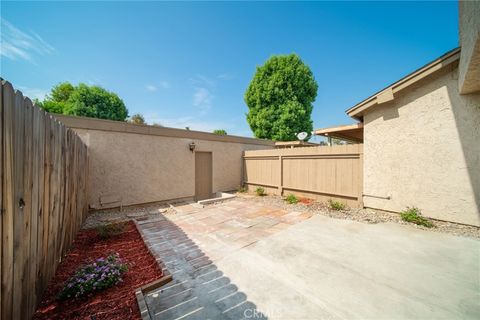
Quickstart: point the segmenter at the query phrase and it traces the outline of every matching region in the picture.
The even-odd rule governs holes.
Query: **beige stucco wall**
[[[90,205],[96,208],[100,207],[99,196],[104,195],[117,195],[121,197],[123,205],[128,205],[182,198],[187,197],[193,197],[195,193],[195,155],[189,150],[188,145],[193,139],[176,138],[139,134],[80,129],[75,129],[89,148],[89,197]],[[196,144],[196,151],[211,151],[213,159],[213,192],[234,190],[241,184],[242,164],[242,154],[244,150],[251,150],[271,148],[267,146],[200,140],[193,140]]]
[[[480,1],[459,1],[459,34],[461,49],[461,56],[459,70],[459,79],[460,91],[463,93],[471,93],[480,91]]]
[[[391,196],[390,200],[364,196],[364,206],[399,212],[408,206],[418,206],[428,217],[480,226],[480,94],[460,95],[458,88],[458,67],[453,65],[421,81],[412,88],[406,89],[392,101],[371,109],[364,114],[364,194],[380,196]]]
[[[189,149],[189,144],[193,141],[196,145],[195,151],[212,151],[213,173],[213,192],[236,190],[241,183],[242,171],[242,156],[244,150],[271,149],[275,144],[271,141],[229,136],[219,136],[207,133],[174,129],[135,125],[95,119],[57,116],[64,124],[74,129],[88,146],[89,154],[89,205],[93,208],[100,208],[100,197],[121,198],[123,206],[152,202],[195,197],[195,155]],[[119,206],[115,203],[106,207]]]

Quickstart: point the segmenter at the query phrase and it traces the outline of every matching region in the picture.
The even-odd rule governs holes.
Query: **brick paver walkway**
[[[311,217],[311,214],[293,211],[289,212],[274,206],[265,206],[247,199],[236,199],[203,208],[187,204],[176,206],[177,213],[163,216],[157,219],[144,221],[139,223],[147,244],[154,253],[165,265],[174,278],[172,282],[158,290],[150,293],[145,297],[151,317],[155,319],[240,319],[256,310],[255,306],[215,265],[216,261],[235,251],[252,244],[270,235]]]

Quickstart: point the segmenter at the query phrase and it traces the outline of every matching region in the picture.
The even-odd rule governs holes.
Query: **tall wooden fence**
[[[250,190],[260,186],[269,191],[279,195],[294,194],[323,201],[333,199],[341,201],[350,206],[362,206],[363,163],[363,144],[355,144],[351,145],[308,147],[288,149],[279,149],[248,151],[244,151],[244,182]]]
[[[1,205],[0,228],[1,272],[0,309],[1,319],[30,319],[48,282],[54,274],[57,266],[87,214],[87,192],[86,188],[88,160],[87,149],[77,135],[39,108],[33,105],[30,99],[23,97],[22,93],[14,90],[10,83],[2,80],[0,93],[1,181],[0,201]]]

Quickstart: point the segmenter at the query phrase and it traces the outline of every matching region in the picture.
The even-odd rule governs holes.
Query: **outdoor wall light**
[[[191,152],[194,152],[196,146],[195,142],[192,141],[189,145],[189,148]]]

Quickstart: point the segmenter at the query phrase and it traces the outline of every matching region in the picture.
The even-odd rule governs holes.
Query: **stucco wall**
[[[66,117],[58,117],[62,121],[75,130],[87,145],[89,150],[89,205],[94,208],[100,208],[100,196],[115,197],[122,197],[122,205],[128,205],[191,197],[195,196],[195,155],[190,151],[188,146],[190,142],[194,141],[196,145],[196,151],[211,151],[213,160],[213,192],[234,190],[240,185],[242,172],[242,155],[244,150],[268,149],[273,147],[273,142],[253,139],[234,137],[217,137],[209,134],[180,131],[174,129],[127,125],[129,131],[147,132],[150,130],[173,135],[190,135],[190,138],[127,132],[116,123],[98,120]],[[194,139],[194,135],[213,140]],[[220,139],[237,141],[214,141]]]
[[[467,93],[478,92],[480,89],[480,1],[459,1],[459,34],[461,49],[461,55],[459,71],[460,92]]]
[[[453,65],[421,81],[413,88],[407,89],[392,101],[371,109],[364,114],[364,194],[380,196],[391,196],[390,200],[364,196],[364,206],[399,212],[408,206],[418,206],[428,217],[480,226],[480,94],[460,95],[458,89],[458,67]]]

